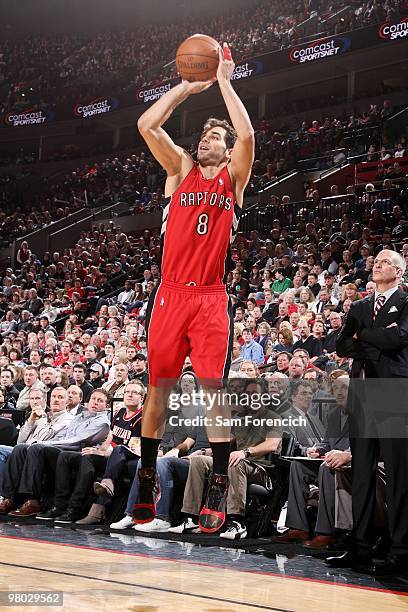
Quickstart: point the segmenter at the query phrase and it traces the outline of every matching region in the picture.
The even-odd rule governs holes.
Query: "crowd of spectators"
[[[0,513],[68,523],[79,521],[94,525],[110,519],[110,508],[118,478],[130,474],[132,480],[125,517],[110,524],[113,530],[131,527],[131,511],[137,492],[138,443],[142,402],[148,382],[145,321],[148,299],[159,279],[160,232],[144,231],[142,237],[127,235],[111,223],[83,233],[75,246],[60,253],[33,253],[25,242],[18,251],[16,268],[1,271],[0,316],[0,412],[21,425],[16,448],[13,441],[0,448]],[[264,390],[279,394],[281,405],[272,412],[285,416],[304,413],[308,426],[289,430],[294,443],[291,453],[312,456],[320,447],[343,466],[351,464],[349,448],[327,447],[325,431],[332,417],[333,399],[344,408],[343,382],[349,379],[351,360],[336,353],[336,342],[351,303],[375,292],[372,273],[375,257],[385,246],[408,261],[408,244],[402,235],[392,236],[392,229],[406,225],[406,199],[395,205],[371,184],[362,196],[362,210],[369,210],[368,227],[342,215],[341,223],[319,220],[319,194],[311,192],[311,206],[315,213],[315,222],[282,224],[278,219],[258,230],[239,234],[233,249],[233,268],[227,279],[227,290],[233,302],[234,330],[230,385],[250,394]],[[210,470],[212,461],[204,428],[190,430],[168,428],[158,469],[164,486],[171,492],[174,478],[183,484],[182,514],[175,521],[172,494],[165,497],[154,523],[136,527],[140,531],[184,531],[196,527],[201,498],[196,483]],[[234,432],[237,447],[233,451],[237,466],[245,462],[246,484],[254,477],[253,461],[265,461],[265,447],[276,459],[282,447],[281,432],[238,427]],[[247,531],[243,484],[231,487],[228,525],[221,538],[245,538]],[[304,523],[292,534],[299,521],[292,518],[298,473],[290,473],[286,540],[310,538]],[[334,515],[318,518],[314,534],[334,538],[336,525]],[[179,390],[199,389],[191,364],[187,358]],[[323,469],[315,477],[325,496],[334,497],[334,483]],[[37,466],[54,466],[55,490],[44,488],[43,472]],[[350,528],[350,506],[340,522]],[[190,462],[179,462],[182,455],[191,455]],[[67,485],[77,473],[74,490]],[[230,469],[232,482],[239,472]],[[319,547],[314,537],[309,547]],[[245,454],[249,446],[254,457]]]
[[[0,194],[2,205],[0,216],[0,243],[5,246],[17,238],[48,225],[84,207],[104,207],[117,202],[126,202],[129,206],[128,211],[132,214],[161,210],[164,200],[163,193],[165,176],[162,170],[148,153],[142,151],[137,154],[127,153],[79,167],[64,177],[63,181],[50,182],[34,178],[27,169],[18,175],[0,175]],[[246,195],[253,195],[290,170],[295,169],[306,170],[312,168],[324,169],[343,162],[350,158],[355,162],[364,161],[376,161],[383,162],[393,157],[397,159],[404,156],[407,148],[406,135],[402,134],[392,140],[383,128],[383,122],[398,110],[386,99],[382,106],[372,104],[367,111],[350,115],[345,113],[337,118],[326,114],[321,120],[313,119],[292,127],[283,124],[281,131],[272,130],[270,120],[263,120],[255,124],[256,144],[256,157]],[[194,153],[195,145],[191,144],[190,151]]]
[[[385,121],[400,109],[393,106],[389,100],[384,100],[383,105],[371,104],[365,112],[344,113],[336,116],[325,114],[318,118],[291,125],[283,124],[278,131],[272,128],[273,120],[262,120],[256,126],[256,136],[257,150],[251,180],[252,190],[258,190],[288,171],[295,168],[302,170],[323,170],[350,160],[353,163],[368,161],[384,161],[393,157],[405,156],[407,136],[403,132],[396,136],[388,136]]]
[[[47,226],[82,208],[96,209],[106,207],[117,202],[128,202],[130,211],[137,213],[160,210],[163,202],[164,175],[161,169],[151,157],[143,152],[139,154],[123,155],[79,167],[65,176],[62,181],[52,182],[43,179],[36,181],[29,172],[18,176],[0,175],[0,193],[2,204],[0,215],[0,242],[7,244],[20,236],[26,235],[37,229]],[[35,182],[39,183],[35,189]]]
[[[107,95],[107,91],[125,91],[174,76],[174,68],[164,73],[159,68],[173,59],[178,45],[193,32],[203,31],[220,41],[228,40],[237,61],[262,53],[281,49],[296,43],[303,35],[296,27],[310,16],[317,15],[316,33],[336,31],[338,33],[375,22],[398,19],[401,2],[397,0],[358,2],[330,2],[326,0],[268,2],[262,0],[244,10],[236,10],[210,20],[204,20],[191,23],[191,19],[160,25],[143,25],[131,30],[119,32],[106,32],[93,36],[71,32],[61,36],[34,36],[0,42],[0,80],[3,84],[0,90],[0,113],[23,110],[27,108],[42,109],[60,104],[70,106],[91,96]],[[350,6],[350,11],[326,27],[324,21],[345,6]],[[156,72],[150,72],[154,66],[160,66]]]

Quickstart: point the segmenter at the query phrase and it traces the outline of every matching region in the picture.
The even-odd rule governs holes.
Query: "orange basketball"
[[[219,61],[218,52],[220,46],[217,41],[209,36],[200,34],[195,34],[184,41],[179,47],[176,54],[176,64],[178,72],[183,79],[192,82],[209,80],[216,76]]]

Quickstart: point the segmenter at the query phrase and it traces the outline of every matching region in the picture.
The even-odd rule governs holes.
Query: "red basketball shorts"
[[[186,356],[189,355],[195,372],[201,383],[208,386],[221,386],[223,380],[227,377],[230,365],[233,336],[233,323],[232,308],[224,286],[199,287],[162,281],[157,290],[151,297],[146,318],[146,325],[148,336],[148,359],[150,384],[161,387],[174,385],[181,373]]]

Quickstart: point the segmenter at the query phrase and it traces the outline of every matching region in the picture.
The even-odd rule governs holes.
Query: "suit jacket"
[[[336,345],[336,351],[339,356],[349,357],[353,358],[352,377],[357,379],[364,368],[365,378],[383,378],[408,377],[408,295],[399,288],[387,301],[374,319],[374,296],[369,297],[353,302],[350,309]],[[387,327],[393,323],[397,323],[396,327]],[[353,338],[356,333],[357,339]]]
[[[349,428],[348,417],[342,426],[341,419],[341,409],[337,406],[335,406],[328,416],[327,426],[325,432],[323,442],[317,445],[318,449],[325,453],[329,452],[331,450],[342,450],[340,451],[348,450],[350,446],[349,433]]]
[[[323,426],[320,420],[316,417],[309,414],[302,417],[306,420],[306,425],[292,425],[292,427],[288,427],[285,431],[294,437],[294,443],[293,454],[299,456],[306,456],[307,448],[311,447],[315,444],[321,444],[323,439]],[[286,418],[290,417],[295,418],[299,418],[299,412],[290,404],[285,412],[280,413],[281,418]]]
[[[278,312],[278,304],[277,302],[275,303],[270,303],[267,308],[263,310],[262,315],[263,319],[269,323],[272,324],[273,320],[277,318]]]

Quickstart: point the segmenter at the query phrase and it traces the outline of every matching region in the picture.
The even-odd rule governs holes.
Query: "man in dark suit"
[[[328,334],[324,337],[322,341],[323,351],[330,354],[335,352],[336,348],[336,344],[341,332],[342,322],[341,314],[334,311],[332,311],[329,317],[330,325],[330,329]]]
[[[406,437],[408,422],[408,414],[404,379],[408,378],[408,295],[398,287],[406,268],[404,260],[398,253],[386,249],[379,252],[374,262],[373,280],[376,284],[375,295],[353,303],[337,343],[336,351],[338,355],[353,358],[352,378],[366,380],[353,380],[349,397],[350,441],[353,458],[352,467],[353,541],[351,549],[340,557],[331,557],[325,561],[331,566],[340,567],[369,568],[381,575],[393,575],[408,572],[408,444]],[[376,491],[375,480],[380,451],[384,461],[387,478],[388,518],[391,541],[390,553],[386,559],[371,564],[372,546],[375,535],[373,525]]]
[[[272,324],[273,320],[278,316],[278,301],[274,299],[274,295],[271,289],[264,289],[264,295],[265,301],[264,306],[262,310],[262,316],[264,320],[271,324]]]
[[[288,427],[288,432],[293,436],[294,440],[293,455],[306,457],[308,448],[316,444],[321,444],[324,437],[324,428],[319,418],[310,414],[313,405],[314,387],[311,381],[304,380],[298,377],[290,377],[290,397],[287,410],[281,413],[283,418],[297,419]],[[300,357],[292,357],[291,364],[296,360]]]
[[[323,441],[315,443],[312,447],[308,448],[305,460],[293,460],[290,467],[288,505],[287,510],[286,525],[290,529],[283,534],[272,538],[276,542],[287,542],[305,541],[304,546],[311,549],[319,549],[326,548],[334,541],[335,519],[335,471],[345,465],[349,464],[351,460],[350,446],[348,434],[348,421],[346,409],[349,377],[341,372],[332,384],[332,390],[337,404],[330,413]],[[319,502],[314,539],[309,539],[309,524],[307,512],[309,484],[317,484],[319,489]],[[322,458],[321,462],[307,460]]]

